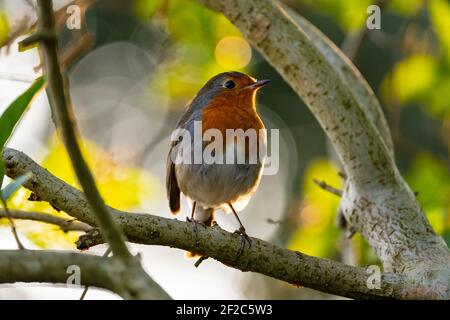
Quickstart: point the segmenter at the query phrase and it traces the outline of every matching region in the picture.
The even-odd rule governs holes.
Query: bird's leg
[[[206,224],[205,223],[201,221],[197,221],[195,218],[196,200],[195,202],[194,200],[190,219],[188,216],[186,219],[188,222],[193,224],[193,229],[194,233],[197,233],[197,228],[198,224],[200,224],[204,226],[206,226]],[[206,256],[200,256],[200,257],[196,262],[194,265],[197,267],[205,260],[209,258]],[[189,256],[193,257],[197,256],[196,254],[192,252],[188,252],[188,258]]]
[[[194,201],[193,204],[191,215],[190,219],[188,216],[186,219],[187,221],[193,224],[194,233],[195,232],[197,232],[197,226],[198,224],[202,225],[206,226],[205,225],[202,221],[198,221],[194,218],[196,206],[196,201]]]
[[[228,204],[237,220],[240,226],[239,229],[234,232],[235,234],[239,234],[241,237],[241,245],[239,253],[237,258],[239,258],[242,254],[245,248],[245,243],[248,242],[250,248],[251,244],[251,240],[249,236],[248,236],[244,227],[231,203],[228,203]]]
[[[235,231],[235,233],[240,234],[244,236],[249,239],[249,238],[243,225],[237,213],[231,203],[228,203],[228,204],[230,207],[240,226],[240,228],[239,229]]]
[[[194,217],[196,205],[196,200],[195,202],[194,200],[192,209],[191,213],[191,217],[189,217],[191,218],[187,217],[187,221],[189,222],[193,222],[195,221]]]
[[[194,232],[198,231],[197,230],[197,222],[194,217],[196,205],[196,201],[194,201],[193,204],[191,213],[191,217],[190,218],[188,217],[185,219],[189,222],[193,224]]]

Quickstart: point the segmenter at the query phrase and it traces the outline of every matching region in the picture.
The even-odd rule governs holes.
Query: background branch
[[[319,181],[315,179],[313,179],[313,182],[317,185],[324,190],[325,190],[337,196],[341,197],[342,195],[342,191],[333,187],[329,185],[324,181]]]
[[[51,214],[38,212],[31,212],[20,210],[9,209],[9,212],[12,219],[28,220],[41,222],[55,225],[61,228],[61,230],[65,232],[72,231],[81,231],[86,232],[92,229],[92,227],[85,223],[77,221],[73,219],[67,219],[56,216]],[[7,213],[3,210],[0,209],[0,218],[7,218]]]
[[[81,281],[80,285],[87,285],[107,289],[118,294],[126,299],[140,298],[144,299],[149,297],[135,291],[135,285],[130,285],[129,276],[129,268],[116,258],[109,258],[92,255],[71,252],[32,250],[16,251],[18,250],[0,250],[0,283],[31,282],[35,282],[58,283],[70,286],[68,279],[71,274],[68,270],[69,266],[78,266],[80,269]]]
[[[25,248],[21,241],[17,231],[17,229],[11,213],[7,205],[6,201],[2,198],[1,200],[3,207],[4,207],[2,212],[9,222],[11,231],[19,249],[22,250],[26,249]],[[1,197],[1,193],[0,195]]]

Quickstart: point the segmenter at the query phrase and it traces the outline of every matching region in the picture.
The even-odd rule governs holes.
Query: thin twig
[[[20,239],[18,235],[16,227],[10,211],[5,200],[1,197],[0,196],[4,209],[5,215],[7,218],[9,222],[12,233],[19,249],[21,250],[25,250],[25,248]]]
[[[61,135],[70,158],[77,178],[85,193],[88,205],[94,213],[96,223],[100,228],[102,234],[107,241],[114,255],[128,270],[129,275],[117,284],[131,289],[134,294],[133,298],[149,298],[170,299],[169,295],[151,278],[146,274],[138,260],[128,251],[122,231],[115,222],[104,202],[96,186],[94,178],[82,154],[77,138],[77,132],[67,85],[64,80],[59,61],[56,35],[52,1],[48,0],[38,0],[39,15],[38,28],[33,40],[40,42],[45,61],[46,75],[48,83],[47,93],[56,127],[61,130]],[[39,38],[43,31],[47,36]],[[50,33],[55,35],[54,39],[49,38]]]
[[[194,264],[195,267],[198,268],[202,262],[208,259],[210,257],[206,256],[201,256]]]
[[[64,82],[63,76],[60,70],[57,48],[55,25],[51,1],[38,0],[39,16],[39,26],[36,33],[23,41],[23,43],[29,44],[33,41],[40,41],[43,49],[47,74],[49,99],[52,111],[57,124],[61,130],[62,136],[67,150],[72,162],[75,173],[82,187],[86,194],[89,204],[93,209],[96,214],[97,221],[115,256],[120,256],[130,260],[131,255],[126,246],[124,237],[119,229],[111,217],[95,184],[94,178],[85,160],[82,155],[80,147],[77,140],[76,128],[67,87]],[[49,37],[53,35],[53,40]]]
[[[38,212],[31,212],[19,210],[13,210],[9,209],[7,210],[0,210],[0,218],[8,218],[8,211],[10,217],[14,219],[29,220],[50,224],[60,227],[63,232],[74,231],[81,231],[86,232],[93,228],[85,223],[77,221],[74,219],[67,219],[50,214],[46,213]]]
[[[338,171],[338,175],[343,179],[346,180],[347,178],[347,176],[345,172],[343,171]]]
[[[342,195],[342,190],[337,189],[329,185],[324,181],[319,181],[315,179],[312,179],[314,183],[318,185],[321,188],[337,196],[341,197]]]
[[[89,289],[89,285],[86,285],[81,295],[79,300],[84,300],[85,297]],[[108,247],[104,254],[101,256],[107,258],[111,252],[111,248],[109,247]]]

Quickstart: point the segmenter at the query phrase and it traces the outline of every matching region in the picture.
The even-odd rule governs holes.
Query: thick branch
[[[359,105],[365,112],[367,116],[377,129],[392,156],[394,155],[393,144],[392,139],[388,125],[379,102],[370,86],[352,62],[340,51],[338,47],[317,28],[307,20],[284,4],[283,7],[308,36],[325,58],[339,75],[353,95]]]
[[[129,240],[137,243],[169,246],[191,251],[213,258],[231,267],[246,271],[257,272],[296,285],[300,285],[335,294],[353,298],[365,298],[384,297],[401,298],[403,294],[402,290],[407,284],[402,276],[387,273],[383,274],[383,279],[381,289],[368,289],[367,284],[368,275],[364,268],[358,268],[327,260],[308,256],[301,253],[281,248],[267,242],[253,238],[251,248],[245,250],[243,254],[237,259],[240,248],[241,238],[217,227],[208,228],[199,226],[195,233],[191,224],[179,221],[146,214],[127,213],[110,208],[111,212],[124,231]],[[66,212],[79,220],[90,224],[94,223],[93,215],[82,192],[62,181],[41,167],[24,154],[12,149],[5,149],[4,155],[7,171],[7,175],[13,178],[23,172],[33,172],[33,177],[23,185],[37,194],[39,198]],[[99,233],[94,230],[80,240],[79,245],[87,247],[103,242]]]
[[[124,264],[116,258],[108,258],[85,254],[69,252],[53,251],[40,251],[28,250],[24,251],[10,250],[0,250],[0,283],[30,282],[53,283],[64,284],[70,286],[73,282],[68,281],[74,269],[69,269],[70,266],[80,267],[81,283],[78,285],[87,285],[110,290],[118,294],[126,299],[147,299],[148,295],[141,295],[142,291],[136,291],[136,287],[133,283],[130,287],[128,266]],[[165,298],[155,291],[153,297]]]
[[[66,232],[71,231],[80,231],[87,232],[93,228],[85,223],[73,220],[74,219],[65,219],[51,214],[38,212],[31,212],[19,210],[9,209],[10,215],[12,219],[29,220],[36,221],[54,225],[60,227],[62,231]],[[4,218],[8,216],[4,210],[0,209],[0,218]]]

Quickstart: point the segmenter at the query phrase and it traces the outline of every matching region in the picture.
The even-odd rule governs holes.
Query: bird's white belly
[[[175,166],[176,174],[180,189],[186,196],[204,207],[218,208],[229,202],[234,203],[252,195],[259,182],[261,173],[262,165],[258,164],[180,164]]]
[[[245,140],[237,143],[230,143],[227,140],[225,152],[216,150],[217,159],[222,159],[222,163],[218,163],[204,162],[200,164],[192,164],[180,163],[175,165],[175,172],[180,189],[183,194],[200,205],[205,208],[222,208],[228,211],[227,203],[232,203],[237,211],[242,210],[246,205],[259,184],[266,154],[266,139],[264,135],[259,146],[262,152],[251,163],[245,162],[245,156],[240,158],[245,152]],[[227,157],[230,153],[236,155],[232,163],[228,164]],[[238,159],[244,159],[244,163],[238,161]]]

